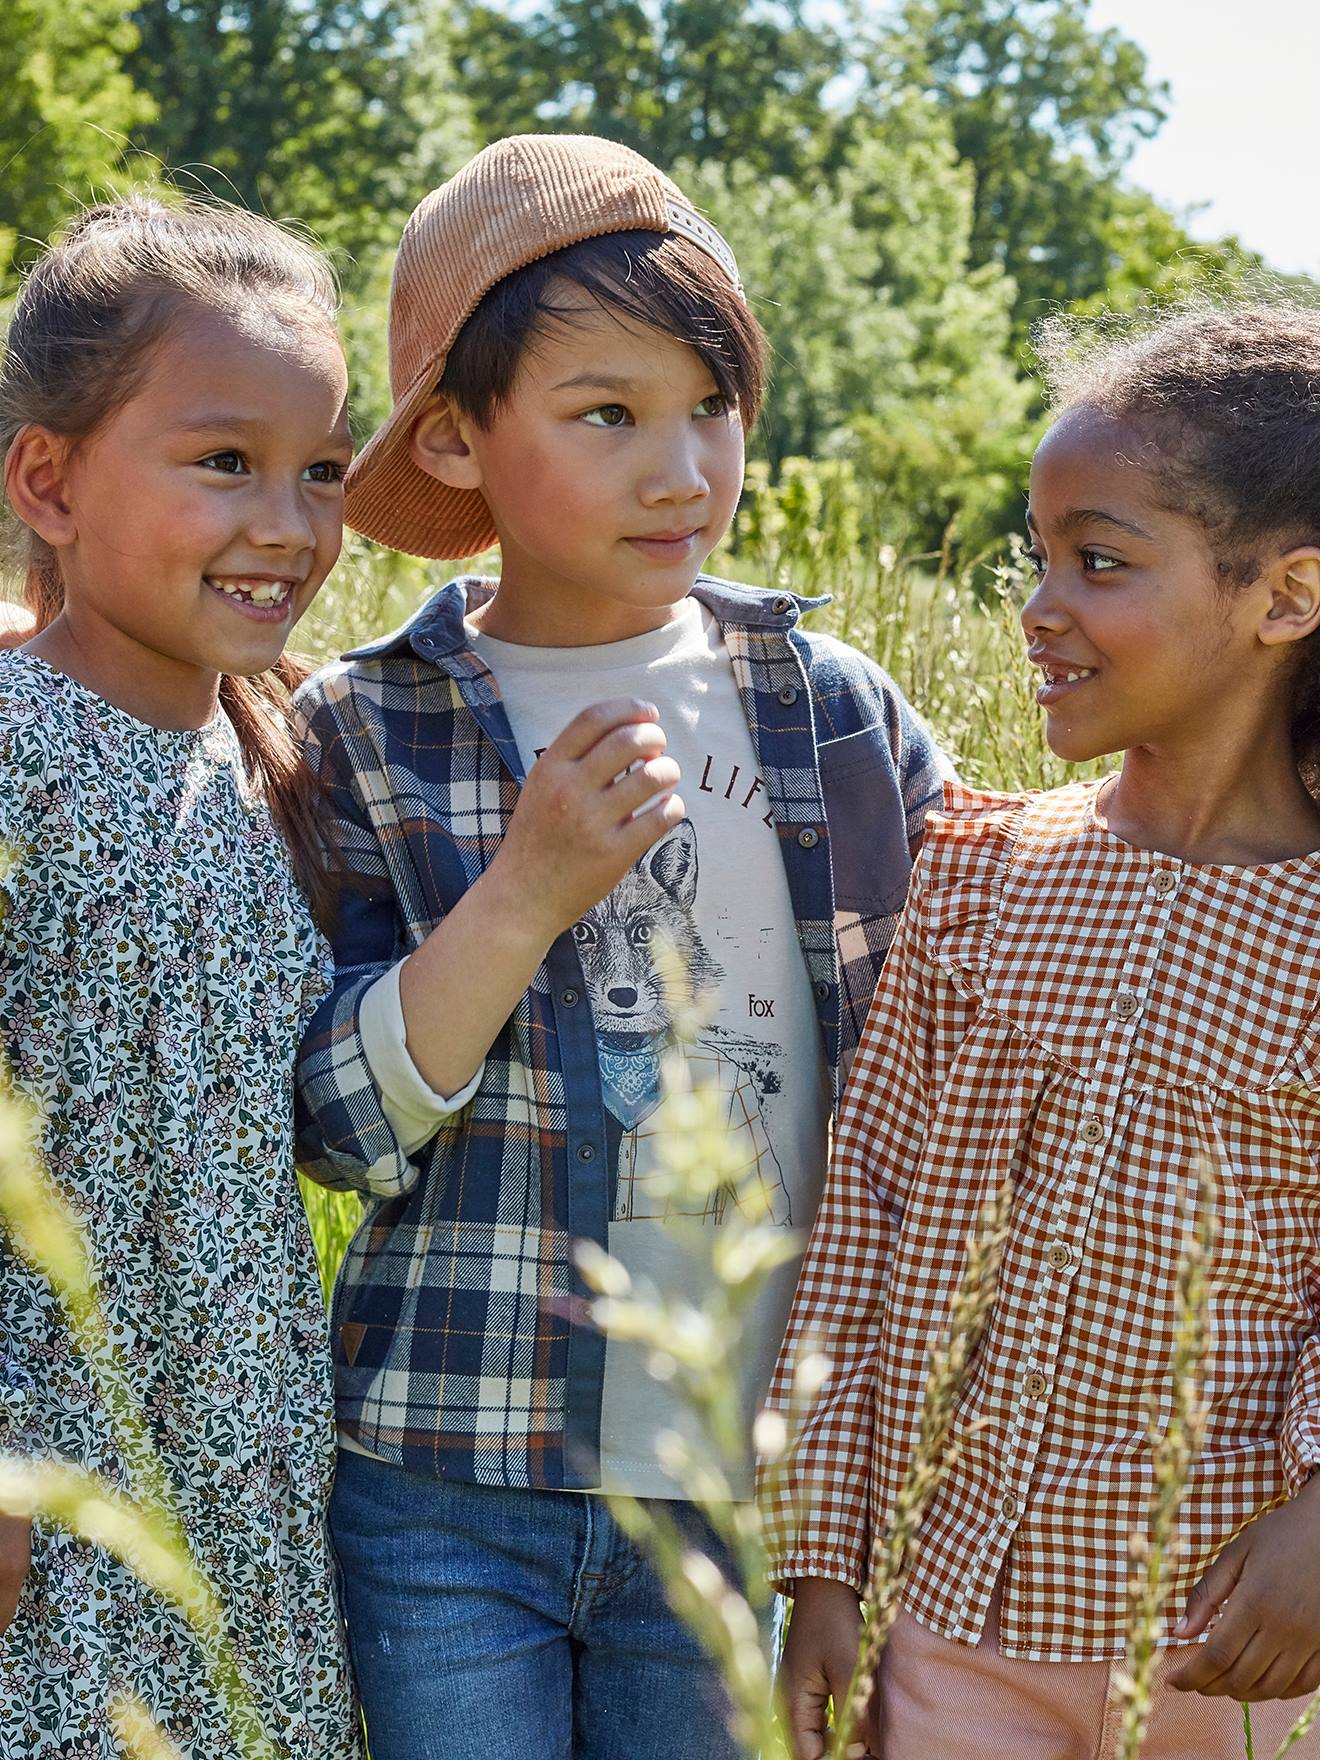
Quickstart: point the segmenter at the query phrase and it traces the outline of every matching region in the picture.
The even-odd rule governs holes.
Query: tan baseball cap
[[[346,479],[345,516],[351,528],[397,550],[425,557],[452,559],[474,555],[496,541],[487,503],[478,491],[453,489],[422,471],[409,456],[412,424],[436,390],[449,350],[485,294],[504,277],[543,257],[587,238],[632,229],[682,233],[720,262],[736,286],[740,286],[734,256],[716,229],[696,213],[677,186],[640,155],[619,143],[592,136],[525,135],[508,137],[486,148],[418,205],[405,227],[394,269],[389,304],[391,414],[353,463]]]

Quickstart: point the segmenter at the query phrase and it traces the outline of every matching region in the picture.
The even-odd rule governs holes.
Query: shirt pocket
[[[896,917],[906,898],[911,869],[904,809],[885,726],[876,725],[819,745],[819,759],[822,793],[830,836],[830,850],[836,912],[865,917]]]

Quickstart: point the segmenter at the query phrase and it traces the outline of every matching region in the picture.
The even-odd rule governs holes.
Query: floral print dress
[[[195,1555],[224,1603],[233,1653],[270,1744],[280,1760],[360,1760],[324,1521],[333,1457],[332,1398],[318,1274],[292,1168],[291,1069],[303,1021],[326,983],[326,957],[267,811],[248,791],[236,735],[223,713],[200,731],[158,731],[21,650],[0,655],[0,842],[6,846],[0,938],[0,1033],[17,1083],[41,1106],[44,1163],[80,1219],[89,1241],[112,1341],[128,1371]],[[142,1701],[187,1760],[229,1760],[238,1750],[211,1689],[202,1655],[181,1618],[109,1553],[41,1522],[16,1615],[0,1642],[0,1760],[119,1760],[108,1708],[124,1692]],[[0,1238],[0,1452],[84,1466],[131,1493],[140,1488],[132,1464],[119,1459],[93,1378],[69,1339],[48,1286]]]

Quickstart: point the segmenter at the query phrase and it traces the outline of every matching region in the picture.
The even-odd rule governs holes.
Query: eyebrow
[[[626,392],[635,389],[637,382],[629,378],[602,374],[593,371],[589,371],[559,383],[553,389],[557,391],[587,387]]]
[[[181,420],[175,425],[179,432],[199,432],[220,429],[249,431],[267,428],[271,424],[259,417],[246,417],[231,411],[213,411],[185,420]]]
[[[180,421],[174,426],[178,433],[213,433],[217,431],[238,431],[248,433],[269,431],[273,425],[263,418],[243,416],[233,412],[217,411]],[[344,425],[333,430],[325,437],[328,444],[352,446],[349,429]]]
[[[1071,509],[1059,516],[1053,523],[1053,529],[1062,534],[1086,525],[1104,524],[1126,534],[1148,542],[1154,542],[1153,534],[1136,524],[1100,509],[1083,507]],[[1029,507],[1026,514],[1026,523],[1031,530],[1036,531],[1040,529],[1032,511]]]

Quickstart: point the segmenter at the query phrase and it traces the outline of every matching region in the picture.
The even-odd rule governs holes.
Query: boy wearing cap
[[[665,176],[627,148],[587,137],[526,136],[495,143],[418,206],[400,244],[389,309],[394,412],[349,473],[346,514],[359,532],[419,555],[456,558],[500,543],[500,579],[451,581],[401,629],[319,674],[300,699],[346,867],[333,992],[314,1017],[299,1067],[301,1162],[323,1184],[362,1192],[368,1209],[339,1274],[334,1313],[341,1459],[332,1516],[373,1760],[476,1760],[511,1746],[535,1756],[701,1760],[733,1754],[717,1680],[599,1491],[658,1498],[726,1571],[733,1565],[662,1466],[657,1436],[689,1426],[635,1352],[584,1323],[574,1242],[607,1247],[637,1278],[700,1303],[709,1255],[691,1251],[692,1231],[719,1228],[734,1191],[683,1217],[657,1178],[653,1119],[673,1024],[652,949],[677,943],[710,1022],[687,1054],[719,1089],[742,1165],[786,1230],[809,1227],[823,1176],[829,1115],[904,896],[912,848],[942,776],[930,736],[880,669],[838,642],[798,628],[807,600],[722,582],[698,572],[733,517],[764,376],[764,346],[727,245]],[[751,1428],[792,1297],[793,1265],[768,1283],[736,1364]],[[751,1494],[747,1451],[725,1464],[734,1497]]]

